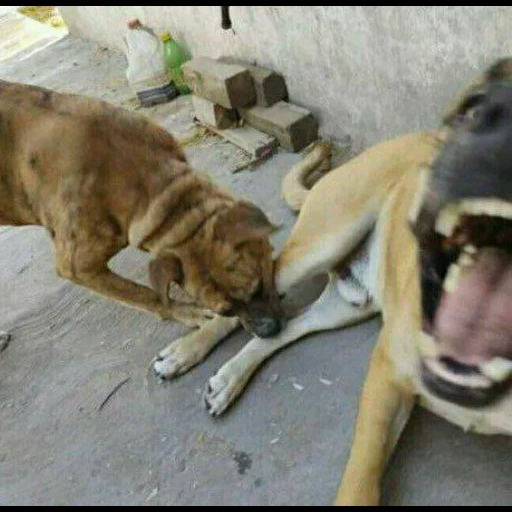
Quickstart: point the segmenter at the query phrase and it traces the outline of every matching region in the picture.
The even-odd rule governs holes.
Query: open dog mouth
[[[499,399],[512,383],[512,203],[496,199],[470,199],[460,201],[444,208],[437,217],[434,230],[420,241],[421,253],[423,328],[420,343],[423,360],[423,382],[437,396],[464,406],[479,407],[488,405]]]

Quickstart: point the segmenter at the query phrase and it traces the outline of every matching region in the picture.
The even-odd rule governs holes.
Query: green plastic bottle
[[[164,33],[161,38],[163,43],[163,50],[165,62],[172,79],[181,94],[188,94],[191,92],[184,80],[182,68],[182,65],[189,60],[189,58],[184,49],[172,37],[169,33]]]

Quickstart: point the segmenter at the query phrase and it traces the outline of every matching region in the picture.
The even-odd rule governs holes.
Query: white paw
[[[203,360],[206,354],[204,350],[203,331],[200,329],[195,329],[188,334],[172,343],[159,354],[152,364],[158,378],[169,380],[184,374]]]
[[[164,358],[159,356],[153,363],[153,368],[158,378],[166,380],[170,380],[184,374],[194,365],[189,362],[186,357],[178,353],[176,354],[172,354]]]
[[[0,331],[0,352],[1,352],[6,349],[9,343],[11,338],[10,334],[6,333],[7,332]]]
[[[211,416],[216,417],[222,415],[241,393],[245,387],[251,375],[237,375],[223,369],[222,368],[219,372],[209,379],[203,396],[205,407]]]

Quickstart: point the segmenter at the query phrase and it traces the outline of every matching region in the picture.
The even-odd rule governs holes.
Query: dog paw
[[[166,348],[160,352],[153,362],[153,368],[157,376],[162,379],[169,380],[184,374],[204,359],[207,354],[205,335],[204,331],[200,329],[195,329],[186,335],[178,339],[172,343]]]
[[[187,304],[177,304],[172,307],[172,311],[171,315],[173,319],[180,322],[189,327],[201,327],[206,323],[210,321],[216,317],[216,315],[213,311],[198,307],[198,306]]]
[[[0,332],[0,352],[1,352],[7,348],[11,339],[11,335],[5,332],[1,331]]]
[[[228,375],[230,374],[222,369],[209,379],[203,397],[205,406],[209,414],[213,417],[218,417],[224,413],[240,394],[243,390],[249,378],[240,377],[235,375]]]
[[[153,368],[157,377],[164,380],[170,380],[182,375],[189,371],[194,366],[199,362],[193,354],[188,354],[177,347],[173,350],[172,346],[177,344],[175,343],[161,353],[153,362]]]
[[[184,374],[193,367],[196,363],[190,361],[186,355],[178,353],[171,354],[165,357],[159,356],[153,361],[153,368],[157,377],[163,380],[170,380]]]

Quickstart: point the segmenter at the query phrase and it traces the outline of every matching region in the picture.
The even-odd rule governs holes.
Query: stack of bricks
[[[271,70],[251,65],[229,58],[215,59],[200,57],[190,61],[183,66],[185,79],[193,94],[192,98],[196,119],[205,125],[222,132],[229,140],[244,147],[256,157],[278,143],[286,149],[293,152],[300,151],[318,138],[318,123],[310,111],[287,102],[287,93],[286,84],[283,76]],[[239,118],[244,119],[244,127],[238,128]]]

